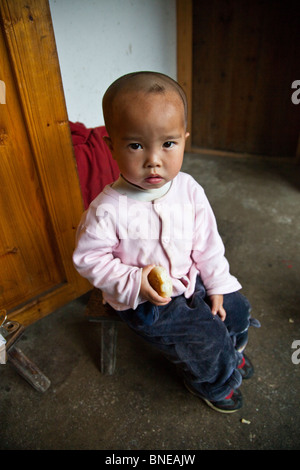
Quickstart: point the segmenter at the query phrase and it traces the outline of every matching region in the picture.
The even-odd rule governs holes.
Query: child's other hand
[[[218,314],[222,321],[224,321],[226,317],[226,312],[224,308],[223,307],[223,295],[212,295],[208,297],[210,297],[211,305],[211,310],[213,315],[214,315]]]
[[[148,280],[148,276],[151,270],[153,269],[154,265],[148,265],[142,269],[142,277],[141,282],[140,295],[145,299],[155,305],[160,306],[168,304],[171,300],[171,298],[166,298],[162,297],[153,289]]]

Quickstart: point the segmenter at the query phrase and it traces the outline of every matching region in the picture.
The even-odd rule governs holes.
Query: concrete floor
[[[243,409],[231,415],[222,415],[212,410],[185,389],[172,366],[121,324],[119,330],[116,374],[112,376],[103,376],[99,371],[99,326],[86,322],[83,315],[88,295],[76,300],[28,328],[19,342],[19,346],[41,369],[51,379],[51,386],[45,394],[37,393],[8,365],[0,365],[0,449],[60,449],[145,450],[264,449],[300,449],[299,429],[300,425],[300,364],[292,363],[292,353],[299,361],[300,357],[292,347],[294,340],[300,340],[300,252],[299,248],[300,224],[299,167],[254,159],[200,157],[195,155],[186,155],[183,170],[192,174],[204,187],[214,209],[232,271],[243,285],[243,292],[252,303],[254,317],[258,318],[263,326],[259,329],[251,329],[248,353],[255,365],[255,375],[241,387],[244,399]]]

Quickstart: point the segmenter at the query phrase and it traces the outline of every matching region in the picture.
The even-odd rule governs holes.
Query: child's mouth
[[[146,181],[151,184],[158,184],[162,182],[163,180],[163,178],[161,176],[157,175],[150,175],[150,176],[146,178]]]

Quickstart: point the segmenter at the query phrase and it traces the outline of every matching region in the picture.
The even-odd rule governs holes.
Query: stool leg
[[[117,332],[117,323],[109,321],[102,321],[101,338],[101,373],[108,375],[113,375],[115,370],[116,360],[116,354]]]
[[[20,349],[14,346],[9,349],[7,355],[7,359],[11,364],[23,378],[33,386],[37,391],[41,392],[45,392],[49,387],[51,383],[49,379],[43,374],[37,366],[28,359]]]

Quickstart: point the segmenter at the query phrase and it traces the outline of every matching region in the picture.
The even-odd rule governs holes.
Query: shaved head
[[[111,133],[113,123],[116,99],[117,98],[124,94],[141,92],[147,94],[155,93],[156,94],[164,94],[168,92],[175,92],[181,98],[183,105],[185,127],[187,123],[187,101],[185,93],[177,82],[166,75],[155,72],[134,72],[121,77],[111,84],[105,93],[102,102],[105,125],[109,134]]]

